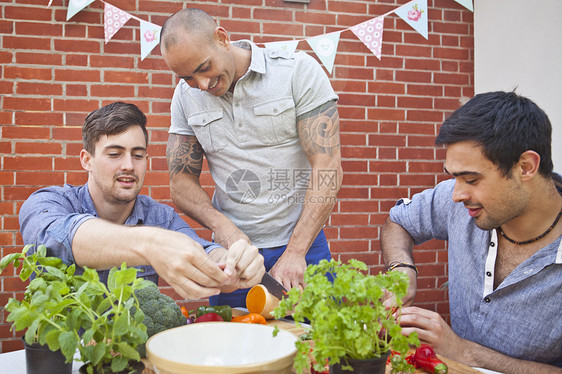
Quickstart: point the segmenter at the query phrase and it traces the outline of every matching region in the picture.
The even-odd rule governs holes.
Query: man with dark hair
[[[259,247],[264,256],[266,269],[288,288],[302,286],[304,272],[308,264],[331,258],[327,241],[322,229],[335,204],[342,178],[339,141],[339,118],[336,103],[337,98],[322,67],[310,56],[303,52],[292,54],[280,48],[259,48],[249,40],[231,41],[226,30],[216,24],[212,17],[198,9],[184,9],[171,16],[164,24],[161,33],[161,52],[168,66],[181,79],[173,96],[167,155],[173,200],[179,209],[213,231],[215,242],[227,247],[234,241],[242,239]],[[204,155],[216,186],[212,200],[202,188],[199,179],[203,165]],[[210,299],[211,304],[229,304],[233,306],[245,306],[246,290]]]
[[[551,124],[545,113],[533,102],[512,92],[491,92],[477,95],[453,113],[441,126],[436,143],[446,145],[445,171],[454,178],[439,183],[436,187],[414,195],[411,200],[403,199],[392,209],[381,233],[381,245],[386,266],[407,273],[411,281],[405,304],[412,305],[417,290],[416,277],[417,273],[412,254],[413,246],[434,238],[448,241],[449,295],[451,327],[435,312],[415,307],[407,307],[402,310],[401,321],[404,335],[416,331],[421,341],[432,344],[438,353],[469,365],[487,368],[507,373],[562,373],[562,221],[562,186],[559,175],[554,173],[551,157]]]
[[[149,197],[140,194],[148,163],[146,117],[134,104],[116,102],[94,111],[87,116],[83,128],[84,149],[79,153],[82,166],[88,173],[88,182],[83,186],[75,187],[68,184],[44,188],[33,193],[22,206],[19,214],[20,230],[25,244],[46,245],[49,254],[59,257],[67,264],[75,263],[80,267],[97,268],[101,280],[106,282],[111,267],[125,264],[140,268],[140,275],[158,284],[159,275],[170,284],[180,296],[187,298],[197,299],[217,294],[222,290],[230,291],[238,288],[251,286],[259,282],[264,273],[263,258],[255,247],[242,240],[232,244],[228,251],[220,246],[201,239],[171,207],[157,202]]]

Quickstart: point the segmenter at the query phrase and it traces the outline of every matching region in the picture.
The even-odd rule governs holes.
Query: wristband
[[[413,269],[416,273],[417,276],[418,274],[418,270],[416,266],[412,264],[405,263],[399,262],[392,262],[386,269],[386,271],[391,271],[399,267],[405,267]]]

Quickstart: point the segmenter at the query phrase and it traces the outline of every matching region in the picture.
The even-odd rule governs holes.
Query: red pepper
[[[224,321],[222,317],[219,314],[210,312],[212,313],[207,313],[196,318],[195,322],[222,322]]]
[[[446,364],[437,357],[433,349],[429,344],[423,344],[417,348],[413,356],[412,360],[417,368],[422,368],[425,372],[433,374],[447,374],[448,368]]]

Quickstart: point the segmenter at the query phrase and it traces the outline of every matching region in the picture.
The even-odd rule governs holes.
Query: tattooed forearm
[[[174,134],[170,134],[168,141],[166,154],[170,177],[180,173],[185,173],[200,176],[203,162],[203,150],[200,144],[194,136],[187,136]]]
[[[308,156],[310,156],[321,153],[326,154],[333,155],[340,145],[339,134],[339,117],[335,101],[330,101],[315,109],[302,115],[297,118],[300,138],[303,149]]]

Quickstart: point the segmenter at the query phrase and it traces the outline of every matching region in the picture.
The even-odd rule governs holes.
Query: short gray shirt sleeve
[[[411,200],[407,199],[401,199],[390,211],[390,220],[402,226],[412,237],[416,245],[432,239],[448,240],[448,226],[449,216],[453,209],[452,205],[456,203],[451,199],[455,181],[451,179],[440,183],[433,189],[429,189],[414,195]]]
[[[303,52],[298,52],[296,59],[295,73],[292,78],[292,83],[293,87],[296,112],[297,117],[312,110],[329,101],[339,99],[332,87],[328,78],[320,65],[309,55]]]
[[[188,116],[185,97],[188,93],[189,86],[182,80],[176,87],[173,96],[171,106],[171,125],[169,131],[171,133],[182,135],[191,136],[195,136],[194,132],[188,124],[187,121]]]

